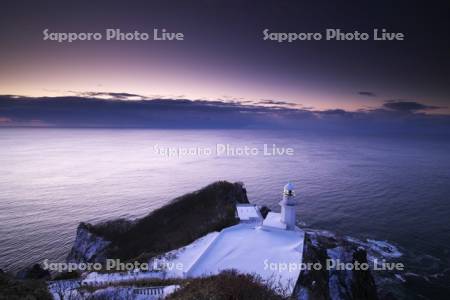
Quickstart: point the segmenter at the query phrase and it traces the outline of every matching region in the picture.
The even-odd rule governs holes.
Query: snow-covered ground
[[[302,262],[303,252],[304,232],[300,230],[292,231],[263,226],[243,223],[224,229],[220,232],[214,232],[207,235],[182,248],[171,251],[156,260],[161,271],[100,274],[95,272],[91,273],[82,281],[82,285],[100,285],[104,283],[127,281],[155,278],[178,278],[203,276],[217,274],[224,270],[234,269],[242,273],[255,274],[261,276],[263,280],[267,280],[279,285],[282,289],[291,292],[300,274],[300,266]],[[151,261],[149,266],[155,266],[155,261]],[[286,267],[296,265],[297,267],[293,268]]]
[[[203,253],[210,244],[219,234],[219,232],[212,232],[184,247],[168,252],[164,255],[149,262],[149,267],[153,269],[152,271],[141,271],[135,270],[135,272],[98,273],[94,272],[89,273],[81,283],[83,285],[100,285],[105,283],[118,282],[123,282],[146,279],[159,278],[183,278],[186,272],[191,266]]]
[[[281,229],[286,229],[286,224],[281,222],[281,214],[279,213],[269,212],[265,219],[264,218],[263,226],[265,227],[269,227]]]
[[[285,267],[293,264],[300,265],[302,261],[303,253],[304,232],[300,230],[291,231],[259,226],[255,227],[247,224],[239,224],[222,230],[206,250],[200,257],[188,270],[186,275],[190,277],[195,277],[219,273],[224,270],[229,269],[235,269],[242,273],[256,274],[260,276],[265,280],[274,281],[282,286],[286,291],[292,292],[300,273],[300,268],[291,268]]]
[[[219,237],[220,233],[218,232],[212,232],[203,237],[198,239],[192,243],[184,247],[169,252],[164,255],[162,259],[169,263],[174,267],[170,270],[166,268],[166,277],[170,278],[179,277],[186,277],[187,273],[206,251],[215,240]],[[182,266],[181,270],[175,267],[179,264]]]
[[[303,254],[304,233],[301,229],[291,230],[280,229],[275,227],[261,226],[261,222],[245,222],[246,219],[263,219],[253,206],[242,206],[240,210],[240,216],[244,218],[244,222],[224,229],[220,232],[212,232],[184,247],[169,252],[149,262],[150,269],[157,268],[151,271],[140,271],[102,274],[94,272],[90,273],[81,281],[81,285],[103,286],[104,284],[126,282],[137,280],[157,278],[177,278],[196,277],[217,274],[224,270],[234,269],[241,273],[255,274],[272,284],[276,285],[279,290],[291,294],[299,277]],[[273,214],[278,220],[280,214]],[[296,268],[287,267],[296,264]]]

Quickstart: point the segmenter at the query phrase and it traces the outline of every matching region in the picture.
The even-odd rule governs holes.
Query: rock
[[[354,270],[352,273],[353,276],[352,281],[352,295],[354,299],[359,299],[376,300],[378,299],[377,294],[375,283],[373,278],[371,275],[369,270]],[[353,254],[353,262],[367,263],[367,252],[363,248],[359,247]]]
[[[65,272],[58,273],[52,280],[56,281],[59,280],[66,280],[77,279],[81,277],[81,273],[77,271],[63,271]]]
[[[16,276],[17,279],[48,279],[52,276],[48,270],[44,270],[39,264],[34,264],[34,265],[24,269],[18,272]]]
[[[80,225],[78,226],[75,240],[71,250],[67,258],[68,262],[82,263],[93,262],[104,262],[106,258],[108,250],[108,246],[112,243],[108,241],[94,233],[90,224],[80,223]]]
[[[304,290],[299,292],[303,294],[305,299],[325,300],[330,299],[329,290],[329,279],[327,270],[324,267],[320,270],[303,270],[300,276],[300,279],[298,287],[302,290]],[[308,263],[314,264],[315,263],[320,263],[320,265],[325,266],[327,257],[326,250],[325,248],[314,245],[309,235],[305,235],[304,249],[303,256],[303,263],[307,264]]]
[[[266,206],[262,206],[260,209],[260,212],[263,218],[265,219],[269,212],[271,212],[271,209]]]
[[[326,264],[328,259],[338,260],[343,263],[353,262],[357,261],[361,263],[367,262],[367,255],[366,250],[352,243],[329,232],[308,230],[305,236],[303,264],[321,263],[322,269],[318,270],[310,269],[302,270],[296,289],[300,299],[319,300],[331,299],[350,300],[374,300],[378,299],[376,285],[370,270],[363,271],[327,269]]]

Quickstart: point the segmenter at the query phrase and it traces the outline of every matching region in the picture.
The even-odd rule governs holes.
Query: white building
[[[236,216],[240,221],[242,223],[252,223],[259,224],[262,222],[263,218],[260,212],[259,207],[253,204],[237,204],[236,207]]]
[[[296,209],[297,203],[295,199],[295,195],[294,188],[293,184],[289,183],[284,186],[283,195],[283,199],[278,203],[281,207],[281,213],[269,212],[263,223],[263,227],[271,227],[280,229],[291,230],[295,230],[296,226]]]

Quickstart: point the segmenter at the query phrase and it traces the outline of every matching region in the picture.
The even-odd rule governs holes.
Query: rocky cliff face
[[[94,225],[82,223],[78,227],[75,242],[67,258],[71,262],[104,262],[106,258],[133,259],[131,258],[145,259],[184,246],[210,232],[219,230],[237,223],[235,216],[235,203],[249,203],[243,183],[231,183],[223,181],[214,183],[195,192],[176,198],[163,207],[152,212],[148,215],[133,222],[121,219]]]
[[[330,270],[324,268],[320,270],[303,270],[297,284],[297,288],[299,299],[306,300],[324,300],[328,299],[339,300],[368,300],[387,299],[392,300],[396,299],[393,294],[381,284],[394,275],[389,272],[387,273],[379,271],[363,270],[337,270],[335,267]],[[327,260],[339,261],[343,263],[368,263],[370,267],[374,265],[368,258],[377,260],[398,258],[401,254],[396,247],[385,242],[381,242],[370,240],[365,242],[349,237],[339,236],[327,231],[311,230],[306,230],[303,261],[305,264],[312,263],[319,263],[323,266],[326,266]],[[378,287],[375,282],[379,283]]]
[[[108,241],[101,237],[91,231],[91,226],[81,222],[79,226],[78,226],[75,240],[71,250],[67,258],[68,263],[69,262],[85,263],[90,262],[103,262],[106,258],[108,247],[111,243],[111,241]]]
[[[304,270],[300,276],[299,295],[299,299],[307,300],[326,300],[330,299],[343,300],[374,300],[378,299],[377,293],[373,278],[370,271],[363,271],[329,270],[323,268],[319,270]],[[338,259],[343,262],[348,263],[356,260],[360,262],[367,262],[366,251],[360,248],[353,248],[350,244],[329,235],[322,235],[317,232],[309,232],[305,237],[305,244],[303,262],[307,264],[320,263],[321,266],[326,266],[329,259]]]

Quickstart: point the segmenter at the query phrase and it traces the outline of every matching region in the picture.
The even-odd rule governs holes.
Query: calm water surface
[[[245,183],[251,201],[277,209],[282,187],[289,180],[295,183],[299,202],[298,217],[306,226],[330,230],[359,238],[386,240],[398,246],[405,254],[403,258],[412,272],[441,276],[444,272],[448,275],[450,235],[450,141],[426,137],[328,136],[307,135],[296,132],[229,130],[119,130],[97,129],[1,129],[0,135],[0,268],[11,270],[47,259],[63,261],[70,248],[79,221],[97,222],[117,217],[136,218],[144,215],[175,197],[202,187],[216,180],[241,181]],[[219,156],[215,155],[169,156],[156,152],[154,147],[216,149],[216,144],[228,144],[232,147],[255,147],[260,150],[258,156]],[[263,144],[294,148],[294,156],[266,156],[262,154]]]

